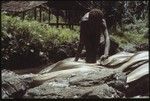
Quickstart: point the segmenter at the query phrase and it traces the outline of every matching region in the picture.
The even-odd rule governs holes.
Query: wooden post
[[[48,18],[49,22],[48,22],[50,26],[50,14],[51,16],[50,12],[51,14],[50,8],[49,6],[49,13]]]
[[[70,19],[69,15],[69,11],[67,11],[67,16],[68,20],[67,24],[68,23],[68,29],[70,25],[69,24],[70,24],[70,20],[68,19]]]
[[[63,25],[62,23],[62,27],[63,29]]]
[[[67,24],[68,24],[67,27],[69,27],[69,14],[67,9],[66,12]]]
[[[67,11],[65,9],[65,17],[64,15],[65,21],[64,19],[65,22],[63,23],[67,24]],[[66,26],[66,25],[65,24],[65,26]],[[64,27],[64,26],[63,25],[63,27]]]
[[[24,20],[25,16],[25,12],[22,12],[22,20]]]
[[[42,10],[40,5],[39,8],[40,6],[40,12],[39,10],[40,14],[40,21],[41,23],[41,19],[42,13],[41,15]]]
[[[70,16],[71,14],[69,13],[71,13],[68,9],[68,24],[70,29],[71,29],[71,25]]]
[[[36,8],[35,6],[34,13],[34,19],[36,20],[37,17]]]
[[[72,23],[71,27],[72,31],[74,29],[73,25]]]
[[[57,12],[56,15],[57,13],[56,18],[56,27],[58,28],[59,17],[58,13],[58,9],[55,11]]]

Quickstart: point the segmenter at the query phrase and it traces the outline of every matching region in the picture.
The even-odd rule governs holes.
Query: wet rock
[[[2,70],[2,86],[1,84],[2,88],[1,87],[2,91],[2,98],[21,98],[25,93],[27,88],[28,89],[29,87],[29,83],[33,81],[29,78],[33,75],[21,75],[21,76],[14,73],[14,72],[7,70]]]
[[[127,45],[123,47],[123,51],[129,52],[134,53],[132,52],[136,52],[136,50],[135,45],[131,44],[128,43]]]
[[[126,82],[126,76],[121,73],[120,74],[108,69],[102,69],[101,67],[101,69],[94,71],[95,70],[92,71],[78,72],[71,74],[67,74],[60,76],[55,77],[57,78],[53,78],[44,82],[38,83],[34,82],[32,78],[35,75],[33,74],[29,74],[19,75],[11,71],[7,70],[3,70],[2,73],[2,98],[4,99],[9,98],[113,98],[118,98],[122,97],[123,93],[110,85],[109,84],[110,81],[116,81],[116,79],[119,83],[121,81]],[[125,78],[123,79],[118,79],[118,76],[114,76],[119,74],[119,78]]]
[[[67,53],[65,49],[59,49],[56,53],[56,61],[58,61],[68,58],[68,57]]]
[[[73,74],[67,75],[61,75],[46,81],[41,85],[34,88],[28,89],[24,97],[25,98],[120,98],[124,97],[124,94],[122,90],[117,88],[117,86],[124,87],[126,80],[126,76],[122,73],[118,73],[108,69],[101,69],[103,70],[95,71],[88,71],[83,73],[81,72],[77,72]],[[117,84],[116,83],[116,87],[112,87],[114,86],[110,85],[110,82],[122,82]],[[117,75],[119,76],[116,76]]]
[[[109,68],[100,65],[96,63],[95,64],[91,64],[85,63],[82,59],[77,62],[72,61],[75,58],[69,58],[47,67],[36,74],[27,74],[19,75],[11,71],[7,70],[2,70],[2,98],[55,98],[53,99],[62,98],[125,98],[144,97],[148,97],[149,95],[149,75],[147,72],[149,68],[148,65],[140,65],[141,60],[148,61],[148,52],[146,51],[141,52],[133,54],[130,54],[124,53],[124,55],[121,53],[114,55],[114,58],[121,58],[122,60],[121,56],[122,56],[127,59],[126,61],[122,62],[121,66],[114,65],[113,67],[109,67]],[[127,65],[128,68],[130,72],[126,73],[120,69],[123,65]],[[127,82],[129,78],[129,74],[132,73],[134,74],[130,76],[136,77],[136,79],[134,79],[129,82]],[[148,62],[142,62],[142,64],[146,64]],[[117,59],[115,61],[118,62],[121,60]],[[113,61],[111,62],[112,61],[108,62],[112,65]],[[133,67],[137,69],[133,69],[130,67]],[[127,66],[123,66],[123,68],[125,67]]]
[[[74,57],[76,53],[75,54],[75,50],[76,46],[74,44],[66,43],[67,44],[63,44],[57,47],[54,47],[51,51],[50,49],[48,53],[49,55],[48,56],[51,61],[56,62],[60,61],[61,60],[65,59],[69,57]]]

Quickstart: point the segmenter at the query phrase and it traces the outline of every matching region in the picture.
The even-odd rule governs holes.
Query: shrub
[[[144,35],[148,33],[148,29],[149,29],[147,25],[148,21],[147,19],[143,20],[135,20],[135,24],[128,24],[124,25],[125,32],[124,30],[123,35],[124,36],[119,36],[116,34],[111,35],[111,39],[112,38],[117,42],[118,42],[121,48],[122,48],[128,45],[128,44],[132,44],[133,46],[135,45],[139,45],[144,43],[148,44],[148,37],[144,37],[146,36]]]
[[[31,21],[26,20],[22,21],[19,17],[13,17],[2,14],[1,17],[2,23],[1,46],[2,44],[1,53],[2,57],[1,59],[1,63],[3,68],[18,67],[34,67],[39,66],[46,63],[46,62],[55,60],[55,58],[54,58],[57,53],[57,49],[64,46],[65,44],[71,51],[70,47],[73,46],[77,47],[75,43],[78,41],[79,37],[79,27],[74,27],[77,29],[75,30],[71,30],[67,28],[60,28],[52,27],[46,24],[40,23],[36,21]],[[125,27],[126,31],[125,31],[123,36],[119,36],[116,34],[112,34],[111,37],[114,41],[118,43],[121,48],[123,48],[129,44],[138,45],[144,43],[148,43],[148,38],[146,37],[145,39],[144,34],[148,32],[148,23],[147,19],[143,21],[139,20],[135,21],[135,24],[131,24],[125,25]],[[69,44],[73,43],[72,44],[72,45]]]
[[[78,31],[74,31],[66,28],[60,28],[50,27],[49,25],[40,23],[36,21],[30,21],[26,20],[22,21],[19,17],[13,17],[2,14],[2,34],[1,41],[2,49],[1,47],[2,58],[1,60],[3,69],[4,68],[23,67],[33,67],[38,66],[47,62],[48,62],[51,57],[48,56],[53,53],[48,52],[52,50],[56,47],[66,42],[70,43],[78,40]]]

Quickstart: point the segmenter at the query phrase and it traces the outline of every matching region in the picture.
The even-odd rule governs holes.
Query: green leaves
[[[14,67],[18,66],[23,67],[28,67],[33,66],[40,65],[48,61],[49,58],[51,58],[48,51],[53,50],[53,48],[58,46],[65,42],[70,43],[78,40],[79,32],[80,31],[74,31],[67,28],[58,28],[52,27],[46,24],[40,23],[36,21],[30,21],[26,20],[22,21],[19,17],[13,17],[2,14],[2,35],[1,39],[2,47],[1,54],[2,52],[2,66],[5,68],[10,67]]]
[[[118,36],[117,34],[113,34],[111,37],[116,41],[119,43],[120,47],[122,47],[122,48],[129,45],[130,44],[134,45],[138,45],[144,43],[148,43],[148,37],[143,38],[145,37],[144,36],[147,32],[148,34],[148,28],[147,24],[148,20],[146,19],[144,20],[135,20],[135,24],[131,24],[133,23],[125,25],[124,26],[125,31],[123,32],[124,34],[124,36]]]

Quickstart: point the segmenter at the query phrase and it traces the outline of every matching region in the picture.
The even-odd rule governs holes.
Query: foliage
[[[78,40],[78,31],[74,31],[67,28],[60,28],[58,29],[54,27],[50,27],[49,25],[40,23],[36,21],[29,21],[25,20],[23,21],[18,17],[13,17],[2,14],[2,35],[1,40],[2,46],[1,50],[2,56],[2,66],[5,67],[11,67],[9,66],[16,67],[29,67],[36,66],[40,64],[43,64],[48,61],[51,57],[48,55],[52,53],[48,52],[52,50],[56,47],[64,43],[64,42],[69,43],[74,42]]]
[[[148,25],[148,18],[144,20],[139,19],[141,20],[137,20],[136,19],[135,24],[125,24],[124,27],[124,32],[121,33],[124,35],[120,36],[119,36],[116,34],[115,33],[112,35],[111,36],[115,41],[119,43],[120,47],[123,48],[123,47],[128,45],[129,43],[135,45],[139,45],[144,43],[148,44],[148,37],[144,37],[146,33],[147,35],[148,31],[148,28],[149,30]]]
[[[1,43],[2,47],[1,49],[2,57],[1,61],[4,68],[9,67],[35,67],[44,64],[50,60],[53,60],[57,50],[56,49],[62,45],[66,44],[71,45],[68,43],[75,43],[78,41],[79,37],[79,27],[75,27],[75,30],[71,30],[65,27],[63,28],[50,27],[49,25],[37,22],[37,21],[30,20],[30,21],[26,20],[22,21],[19,17],[13,17],[2,14],[2,26]],[[121,30],[122,35],[119,36],[118,34],[114,33],[112,33],[111,38],[118,43],[121,48],[123,48],[128,45],[130,44],[137,45],[144,43],[148,43],[148,37],[144,37],[145,34],[148,33],[148,17],[147,15],[147,19],[141,20],[142,19],[136,20],[135,18],[135,22],[133,25],[132,23],[123,25],[124,29],[125,30]]]

